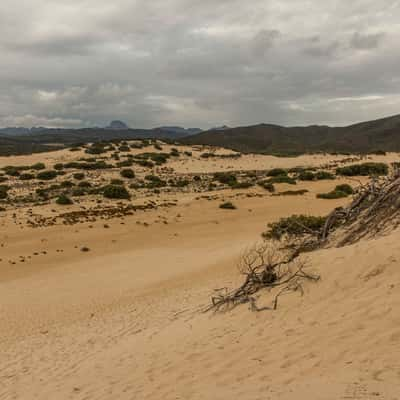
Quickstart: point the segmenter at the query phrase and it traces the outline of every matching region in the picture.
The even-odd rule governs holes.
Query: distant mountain
[[[202,130],[198,128],[185,128],[177,126],[162,126],[154,129],[157,130],[175,135],[182,136],[187,136],[195,134],[202,132]]]
[[[180,138],[188,136],[190,131],[183,128],[183,130],[166,130],[158,128],[154,129],[134,129],[122,128],[89,128],[73,129],[51,128],[6,128],[0,129],[0,155],[29,154],[33,152],[47,151],[54,150],[54,144],[59,144],[62,146],[68,146],[79,143],[97,142],[102,141],[144,139],[159,139],[167,141],[175,141]],[[123,126],[118,123],[113,126]]]
[[[400,115],[393,116],[372,121],[364,122],[344,127],[332,127],[319,125],[290,127],[268,124],[262,124],[250,126],[224,129],[214,129],[181,139],[182,144],[198,144],[220,146],[243,152],[251,152],[273,154],[298,154],[308,152],[360,152],[365,153],[378,150],[391,151],[400,151]]]
[[[30,133],[32,131],[28,128],[18,127],[10,127],[6,128],[0,128],[0,134],[1,136],[12,135],[16,136],[21,135],[25,135]]]
[[[121,130],[125,130],[129,129],[129,126],[125,123],[123,121],[117,120],[113,120],[105,129]]]

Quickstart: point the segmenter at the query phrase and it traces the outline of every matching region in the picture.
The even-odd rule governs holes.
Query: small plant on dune
[[[311,171],[307,171],[307,170],[302,172],[298,175],[298,179],[302,181],[313,181],[315,178],[315,176],[313,172]]]
[[[275,168],[268,171],[267,176],[272,177],[283,176],[287,175],[287,171],[285,169],[279,168]]]
[[[73,204],[73,202],[67,195],[63,194],[62,194],[56,199],[56,203],[60,205],[69,205]]]
[[[237,207],[231,202],[225,202],[221,204],[220,204],[219,208],[224,209],[231,210],[235,210]]]
[[[120,171],[120,175],[124,178],[131,179],[135,178],[135,174],[133,170],[131,169],[123,169]]]
[[[371,175],[380,176],[387,175],[389,171],[388,165],[384,163],[365,162],[367,163],[348,165],[350,166],[341,167],[336,170],[337,175],[350,176],[373,176]]]
[[[33,174],[29,173],[24,173],[19,176],[20,181],[21,180],[31,180],[35,178],[35,176]]]
[[[273,183],[266,181],[261,181],[257,183],[260,186],[271,193],[273,193],[275,192],[275,188],[273,184]]]
[[[222,172],[218,172],[213,175],[213,180],[217,181],[222,184],[227,184],[225,185],[234,186],[236,183],[237,185],[237,176],[232,173]]]
[[[33,164],[30,168],[34,170],[44,170],[46,167],[44,163],[40,162]]]
[[[286,175],[278,175],[280,176],[276,176],[269,178],[267,182],[272,184],[285,183],[294,185],[297,183],[295,179],[290,177]]]
[[[8,192],[9,188],[5,185],[0,185],[0,199],[3,200],[7,198],[8,196]]]
[[[36,177],[37,179],[42,180],[51,180],[56,178],[58,174],[57,175],[57,171],[53,170],[46,170],[48,171],[43,171],[38,173]]]
[[[315,179],[318,180],[331,180],[335,179],[335,176],[331,173],[327,171],[317,171],[315,174]]]
[[[336,185],[335,189],[330,192],[317,194],[316,198],[325,199],[336,199],[348,197],[349,195],[353,194],[353,189],[350,185],[346,184]]]
[[[308,190],[306,189],[302,189],[300,190],[291,190],[280,192],[273,195],[276,196],[290,196],[303,195],[306,193],[308,193]]]
[[[326,217],[303,215],[292,215],[292,216],[280,219],[279,221],[270,223],[268,225],[268,230],[261,234],[266,239],[273,239],[280,240],[284,235],[291,236],[297,236],[307,234],[315,234],[320,231],[323,227],[326,221]]]
[[[113,185],[112,184],[105,186],[103,189],[103,196],[110,199],[130,199],[130,195],[126,188],[124,186],[120,185]]]
[[[80,172],[75,173],[73,174],[73,178],[77,180],[83,180],[85,176],[85,174]]]

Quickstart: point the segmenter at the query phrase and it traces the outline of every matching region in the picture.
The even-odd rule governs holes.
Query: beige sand
[[[250,312],[245,304],[224,315],[202,314],[199,309],[208,302],[214,288],[235,285],[240,278],[234,266],[243,250],[257,241],[268,222],[295,213],[324,214],[347,200],[317,200],[314,194],[329,190],[340,181],[297,184],[297,189],[307,187],[311,192],[299,197],[272,197],[256,190],[261,197],[248,197],[245,191],[223,191],[214,194],[219,198],[209,201],[188,193],[178,196],[178,205],[171,208],[139,212],[132,216],[108,221],[109,228],[105,230],[103,221],[67,226],[62,225],[33,229],[23,223],[26,210],[19,210],[15,220],[10,212],[2,213],[0,242],[0,399],[245,399],[399,399],[400,387],[400,240],[400,231],[395,231],[388,236],[339,249],[320,250],[308,257],[311,268],[322,275],[321,283],[307,285],[304,296],[291,294],[283,298],[277,311]],[[218,209],[221,199],[234,201],[239,209],[232,211]],[[265,292],[259,302],[269,304],[271,298]],[[82,245],[91,248],[86,254],[80,251]]]

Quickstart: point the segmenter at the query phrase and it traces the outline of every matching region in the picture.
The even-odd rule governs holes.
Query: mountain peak
[[[125,123],[122,121],[118,120],[114,120],[105,128],[108,129],[129,129],[129,126]]]

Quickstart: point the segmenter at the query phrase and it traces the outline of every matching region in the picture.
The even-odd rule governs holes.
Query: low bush
[[[83,173],[77,172],[79,173],[74,173],[73,176],[74,179],[79,180],[83,180],[85,178],[85,174]]]
[[[34,179],[36,177],[33,174],[29,173],[22,173],[21,175],[20,173],[19,179],[21,180],[25,180],[25,181]]]
[[[219,208],[224,209],[233,210],[237,208],[232,202],[223,202],[225,203],[220,204]]]
[[[73,202],[67,195],[63,194],[62,194],[56,199],[56,203],[60,205],[69,205],[73,204]]]
[[[272,177],[282,176],[286,176],[287,175],[287,171],[285,169],[279,168],[275,168],[273,169],[272,169],[267,172],[267,176]]]
[[[325,217],[302,215],[292,215],[292,216],[280,219],[279,221],[268,224],[268,230],[261,235],[267,239],[275,239],[280,240],[284,235],[293,236],[299,236],[312,233],[315,234],[319,232],[323,227],[327,218]]]
[[[237,184],[237,179],[235,175],[231,173],[223,172],[216,172],[218,173],[214,173],[213,180],[217,181],[222,184],[225,184],[231,186]]]
[[[120,171],[120,175],[124,178],[131,179],[135,178],[135,174],[133,170],[131,169],[123,169]]]
[[[320,180],[331,180],[335,179],[335,176],[331,173],[327,171],[317,171],[315,174],[315,179]]]
[[[281,183],[285,183],[294,185],[296,184],[296,180],[286,175],[278,175],[280,176],[276,176],[269,178],[267,182],[270,183],[274,184]]]
[[[280,192],[276,194],[273,195],[275,196],[290,196],[303,195],[306,193],[308,193],[308,190],[304,189],[300,189],[302,190],[291,190]]]
[[[36,177],[37,179],[42,180],[51,180],[56,178],[58,174],[57,175],[57,171],[53,170],[47,170],[45,171],[39,172]]]
[[[105,186],[103,189],[103,196],[110,199],[130,199],[130,195],[126,188],[124,186],[120,185],[113,185],[112,184]]]
[[[353,194],[353,189],[350,185],[346,184],[336,185],[335,189],[330,192],[317,194],[316,198],[325,199],[336,199],[348,197],[349,195]]]
[[[350,176],[365,176],[376,175],[380,176],[388,174],[389,169],[387,164],[383,163],[366,162],[361,164],[355,164],[348,166],[343,167],[339,167],[336,171],[337,175]]]
[[[260,186],[271,193],[273,193],[275,192],[275,188],[273,184],[273,183],[266,181],[261,181],[257,183]]]

